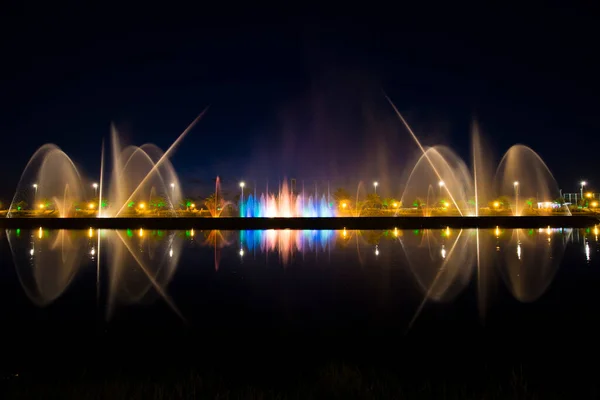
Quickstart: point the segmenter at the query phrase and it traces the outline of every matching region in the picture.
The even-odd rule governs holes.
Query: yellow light
[[[91,238],[93,237],[93,230],[90,226],[88,233],[88,237]]]
[[[597,226],[594,228],[594,233],[597,237],[599,234],[599,230]]]
[[[38,231],[38,238],[41,239],[42,239],[43,235],[42,227],[40,227]]]
[[[194,237],[195,233],[193,227],[190,232],[190,236],[193,237]]]
[[[446,229],[446,236],[449,237],[450,235],[450,229],[448,226]]]
[[[447,208],[448,208],[450,204],[447,202],[443,202],[444,207]]]
[[[145,207],[145,203],[140,203],[139,206],[140,209],[144,209]]]
[[[89,203],[88,206],[88,208],[93,209],[95,208],[95,204],[93,203]]]
[[[398,203],[393,203],[393,207],[396,208],[398,207]]]
[[[342,235],[344,238],[347,237],[347,233],[346,228],[344,228],[342,234]]]
[[[345,203],[342,203],[342,208],[347,208],[347,203],[343,202]]]
[[[500,233],[501,233],[498,226],[497,226],[495,230],[495,233],[496,237],[499,237]]]
[[[599,202],[595,201],[591,203],[591,206],[594,208],[598,207],[598,203]]]
[[[143,235],[144,233],[142,228],[140,228],[139,231],[139,237],[143,237]]]
[[[398,229],[396,228],[394,228],[394,236],[397,237],[398,237]]]
[[[548,226],[547,229],[547,234],[550,235],[551,235],[552,232],[550,226]]]
[[[192,203],[191,206],[191,208],[195,208],[196,207],[195,203]]]
[[[587,192],[585,196],[588,198],[591,198],[592,197],[592,193],[588,192],[588,194]]]
[[[45,205],[43,204],[39,204],[39,208],[41,209],[45,208]]]
[[[493,204],[494,209],[495,208],[498,208],[500,205],[501,204],[497,201],[496,200]]]

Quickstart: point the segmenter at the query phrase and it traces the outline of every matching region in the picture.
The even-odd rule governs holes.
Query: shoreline
[[[416,229],[444,229],[448,227],[456,229],[492,229],[498,226],[506,229],[543,228],[550,226],[557,228],[586,228],[600,224],[600,218],[596,216],[561,216],[481,216],[477,217],[443,216],[353,217],[307,218],[302,217],[288,218],[252,218],[230,217],[213,218],[191,217],[156,217],[80,218],[21,218],[0,218],[0,229],[33,229],[41,227],[52,229],[128,229],[132,228],[185,230],[189,229],[208,230],[258,230],[281,229],[304,230],[359,230]]]

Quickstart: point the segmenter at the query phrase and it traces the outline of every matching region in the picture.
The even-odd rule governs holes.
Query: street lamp
[[[174,200],[174,195],[175,183],[171,183],[170,185],[172,190],[172,195],[171,202],[175,201]]]
[[[581,181],[580,184],[581,197],[583,200],[583,192],[584,188],[587,184],[587,182],[585,181]]]
[[[97,195],[98,184],[97,183],[93,183],[92,186],[94,188],[95,194],[95,198]]]
[[[518,205],[519,185],[519,184],[518,180],[513,183],[515,194],[515,215],[519,216]]]
[[[379,182],[375,181],[373,182],[374,190],[375,194],[376,194],[378,183]]]
[[[37,191],[38,187],[37,183],[35,183],[31,186],[33,187],[35,192],[35,196],[37,196]]]
[[[442,193],[442,189],[445,185],[444,181],[439,181],[438,186],[439,184],[440,197]]]

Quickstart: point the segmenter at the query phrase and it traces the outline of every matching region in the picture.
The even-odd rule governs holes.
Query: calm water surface
[[[3,232],[0,248],[0,312],[4,341],[15,358],[51,349],[75,353],[107,340],[133,347],[142,343],[149,352],[196,344],[205,349],[260,346],[310,348],[342,353],[385,351],[394,345],[423,339],[429,341],[427,348],[465,346],[529,348],[535,346],[554,348],[561,344],[595,337],[600,313],[600,247],[595,227],[585,230],[559,229],[528,230],[314,231],[82,231],[14,230]]]

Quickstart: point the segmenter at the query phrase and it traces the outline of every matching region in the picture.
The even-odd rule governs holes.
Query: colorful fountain
[[[241,199],[240,216],[249,218],[256,217],[268,218],[281,217],[285,218],[298,217],[336,217],[333,205],[325,194],[319,195],[316,189],[314,193],[308,194],[303,191],[299,193],[294,193],[289,187],[285,180],[280,187],[277,193],[269,193],[268,188],[267,191],[259,196],[250,194],[246,199]]]

